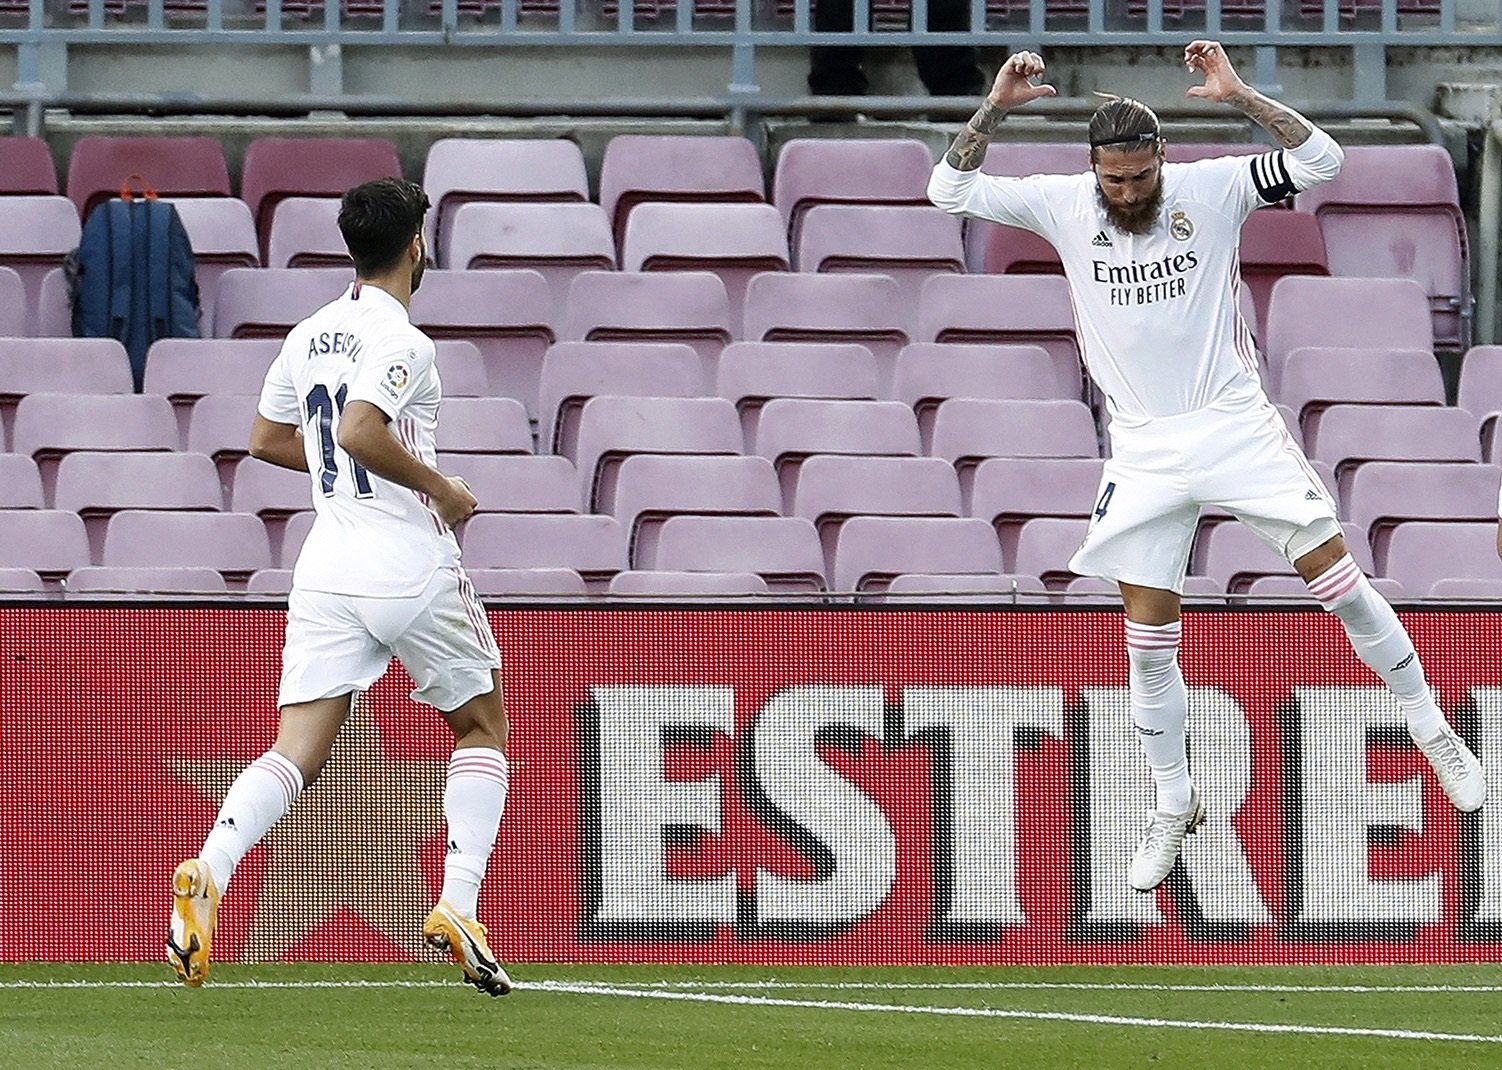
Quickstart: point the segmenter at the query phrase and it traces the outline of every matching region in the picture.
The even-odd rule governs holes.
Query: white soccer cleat
[[[1480,762],[1465,743],[1447,724],[1438,735],[1428,740],[1421,740],[1409,734],[1434,771],[1446,795],[1459,811],[1468,813],[1479,809],[1485,800],[1487,791],[1483,769]]]
[[[1160,884],[1172,870],[1179,856],[1185,836],[1196,831],[1205,820],[1205,808],[1196,790],[1192,790],[1188,810],[1181,814],[1155,812],[1134,853],[1128,871],[1129,884],[1137,891],[1150,892]]]
[[[427,917],[422,928],[423,939],[433,949],[449,954],[461,968],[464,980],[481,992],[493,996],[507,995],[511,990],[513,983],[488,946],[486,929],[475,920],[463,917],[446,900],[440,900]]]
[[[202,985],[210,970],[210,947],[216,924],[220,895],[208,866],[195,857],[179,864],[172,877],[173,905],[166,943],[168,959],[182,983],[193,988]]]

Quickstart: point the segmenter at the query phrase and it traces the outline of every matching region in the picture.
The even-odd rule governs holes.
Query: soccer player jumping
[[[176,868],[166,955],[184,984],[199,986],[207,976],[218,904],[238,863],[320,773],[358,694],[381,678],[395,654],[416,683],[413,698],[440,711],[455,737],[443,799],[449,846],[440,898],[421,929],[427,944],[454,957],[468,983],[489,995],[504,995],[512,986],[475,917],[478,892],[498,831],[508,789],[507,717],[502,704],[497,644],[461,562],[453,527],[478,505],[466,482],[436,470],[436,435],[441,393],[434,343],[409,321],[409,306],[427,261],[421,229],[429,200],[415,183],[383,178],[346,192],[337,221],[355,264],[356,279],[343,295],[293,327],[266,376],[250,438],[253,457],[309,474],[316,518],[295,563],[279,691],[280,725],[273,747],[238,774],[197,857]]]
[[[1087,370],[1106,400],[1111,447],[1087,536],[1069,564],[1074,572],[1118,581],[1124,599],[1132,716],[1156,786],[1156,809],[1130,863],[1128,880],[1140,892],[1156,888],[1174,867],[1185,835],[1203,823],[1204,807],[1189,775],[1185,745],[1186,689],[1178,664],[1180,595],[1201,506],[1221,506],[1287,558],[1322,605],[1340,619],[1357,654],[1390,687],[1406,714],[1409,731],[1453,804],[1464,812],[1481,807],[1486,791],[1481,765],[1439,711],[1405,628],[1348,554],[1330,496],[1262,389],[1252,337],[1238,310],[1240,229],[1248,214],[1336,176],[1344,155],[1332,137],[1296,112],[1250,89],[1239,79],[1219,42],[1198,40],[1186,46],[1185,65],[1205,79],[1186,95],[1232,105],[1263,126],[1282,148],[1265,154],[1168,164],[1156,114],[1136,100],[1112,98],[1096,111],[1089,125],[1091,171],[1071,176],[993,177],[978,171],[997,125],[1008,111],[1055,91],[1032,81],[1046,69],[1037,53],[1017,52],[1004,62],[985,101],[934,169],[927,194],[944,210],[1031,230],[1054,244],[1065,267]]]

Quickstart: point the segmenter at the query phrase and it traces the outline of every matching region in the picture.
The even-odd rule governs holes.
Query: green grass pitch
[[[948,1068],[1232,1068],[1288,1067],[1432,1070],[1502,1066],[1502,966],[1349,968],[781,969],[714,967],[520,965],[513,970],[520,987],[509,997],[491,1000],[458,983],[455,969],[441,964],[216,966],[207,986],[195,992],[175,986],[163,965],[0,965],[0,1067],[39,1070],[68,1067],[321,1068],[580,1070],[835,1070],[944,1070]]]

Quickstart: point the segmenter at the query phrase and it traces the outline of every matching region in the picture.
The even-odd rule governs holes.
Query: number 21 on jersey
[[[315,425],[321,451],[321,489],[324,496],[332,496],[339,469],[336,462],[337,439],[336,423],[344,408],[348,390],[347,385],[341,385],[332,397],[324,384],[318,384],[310,390],[305,400],[307,419]],[[348,464],[355,484],[357,498],[369,498],[373,495],[367,470],[341,450]]]

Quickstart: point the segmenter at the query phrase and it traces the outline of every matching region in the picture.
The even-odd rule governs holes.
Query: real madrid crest
[[[1169,228],[1170,232],[1174,238],[1180,241],[1186,241],[1191,237],[1194,231],[1194,226],[1183,210],[1176,210],[1171,213]]]

